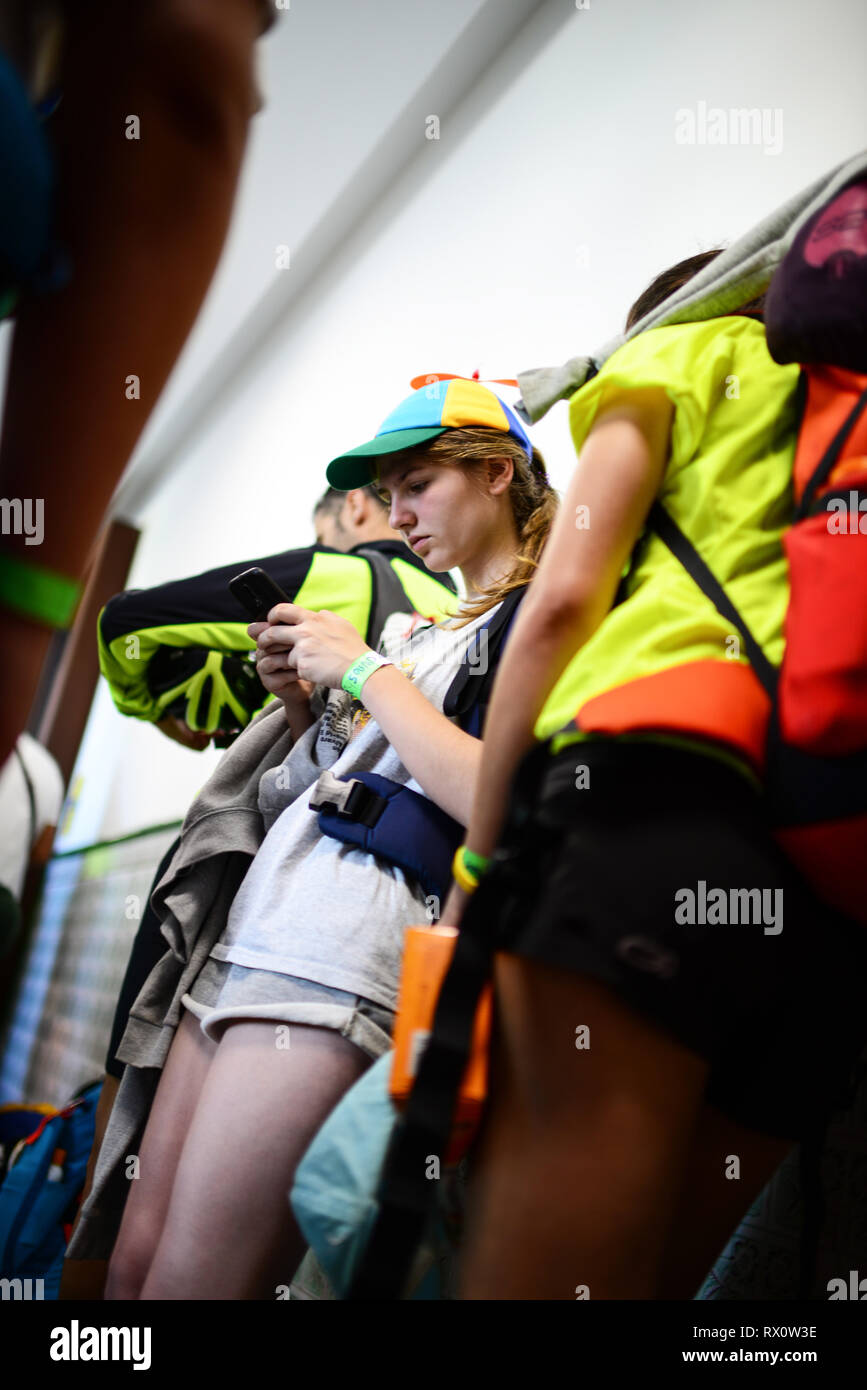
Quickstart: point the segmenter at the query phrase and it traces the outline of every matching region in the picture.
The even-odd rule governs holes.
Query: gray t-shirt
[[[267,833],[233,902],[226,928],[211,954],[217,959],[303,978],[361,995],[389,1008],[395,1009],[405,927],[431,920],[424,891],[414,877],[377,856],[322,834],[306,794],[326,767],[340,778],[362,771],[375,772],[424,794],[367,710],[342,689],[330,689],[317,722],[295,743],[283,764],[263,774],[258,798]],[[379,650],[389,657],[441,712],[444,698],[466,653],[476,669],[487,659],[486,634],[481,631],[498,606],[460,628],[407,614],[393,613],[383,628]],[[317,691],[320,709],[325,696]]]

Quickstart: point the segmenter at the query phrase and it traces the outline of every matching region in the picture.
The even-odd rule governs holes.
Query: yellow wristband
[[[472,894],[478,886],[478,882],[470,874],[464,865],[461,851],[463,847],[459,847],[454,856],[452,864],[453,877],[460,888],[468,894]]]

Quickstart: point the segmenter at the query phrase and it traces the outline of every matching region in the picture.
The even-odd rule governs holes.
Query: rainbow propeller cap
[[[418,388],[392,411],[380,427],[373,439],[336,457],[327,465],[326,476],[329,485],[342,492],[369,484],[376,475],[375,460],[382,456],[421,445],[452,429],[476,426],[492,428],[516,438],[531,460],[533,447],[523,425],[515,413],[491,390],[477,381],[465,378],[454,378],[447,380],[436,380]]]

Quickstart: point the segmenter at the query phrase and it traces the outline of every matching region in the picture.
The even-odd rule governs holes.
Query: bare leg
[[[317,1130],[340,1098],[370,1064],[361,1050],[338,1034],[323,1028],[292,1025],[289,1048],[278,1048],[274,1023],[247,1019],[228,1024],[219,1043],[184,1144],[158,1249],[141,1294],[142,1299],[273,1299],[278,1285],[288,1283],[306,1247],[289,1208],[288,1196],[296,1166]]]
[[[706,1063],[624,1006],[608,988],[586,977],[512,956],[499,956],[496,965],[498,1016],[488,1117],[480,1140],[468,1202],[467,1236],[462,1269],[462,1297],[473,1299],[655,1298],[667,1235],[679,1198],[707,1075]],[[590,1025],[590,1049],[575,1049],[575,1029],[580,1024]]]
[[[691,1300],[739,1222],[790,1151],[793,1141],[763,1135],[735,1123],[711,1106],[703,1106],[679,1202],[667,1243],[663,1273],[657,1297]],[[740,1177],[726,1177],[732,1155],[739,1159]]]
[[[163,1069],[142,1141],[140,1155],[140,1176],[131,1182],[118,1237],[110,1262],[105,1295],[106,1300],[133,1299],[138,1297],[160,1237],[170,1198],[175,1171],[193,1115],[216,1045],[202,1034],[199,1019],[184,1010]]]

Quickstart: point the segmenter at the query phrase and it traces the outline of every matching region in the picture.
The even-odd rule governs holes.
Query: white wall
[[[367,438],[408,390],[410,376],[434,369],[501,377],[595,348],[619,328],[629,304],[659,270],[685,256],[732,239],[806,183],[865,144],[867,108],[863,71],[867,18],[860,0],[828,0],[819,12],[809,0],[733,0],[723,7],[686,0],[591,0],[588,9],[555,0],[541,8],[442,127],[440,141],[426,141],[420,129],[417,155],[293,307],[292,312],[136,519],[145,530],[130,583],[141,587],[230,560],[310,542],[310,508],[324,486],[323,469],[330,456]],[[215,759],[176,748],[148,727],[122,720],[104,700],[95,712],[80,765],[82,822],[106,835],[179,816]],[[775,154],[753,146],[676,144],[675,112],[703,101],[710,107],[756,107],[782,111],[782,148]],[[573,465],[563,406],[542,423],[535,436],[561,489]],[[276,225],[262,235],[281,241]]]

